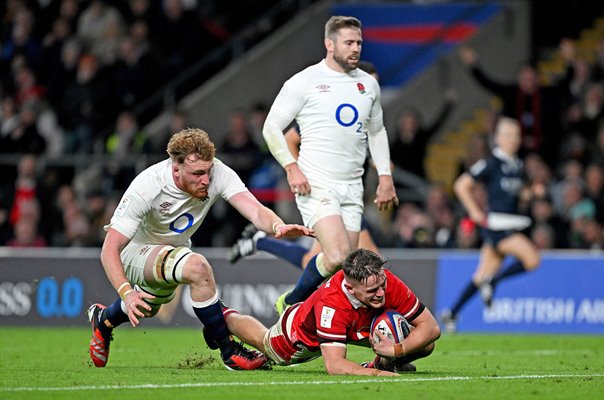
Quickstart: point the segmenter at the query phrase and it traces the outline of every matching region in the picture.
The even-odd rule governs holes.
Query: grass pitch
[[[318,399],[341,400],[379,398],[438,399],[604,399],[604,336],[546,335],[477,335],[463,334],[442,337],[437,343],[436,351],[432,356],[416,362],[418,372],[387,379],[350,376],[329,376],[325,374],[321,359],[294,367],[276,367],[271,371],[232,372],[225,369],[220,361],[218,352],[207,350],[199,330],[180,328],[166,329],[141,327],[133,329],[124,326],[116,330],[109,363],[106,368],[95,368],[89,360],[87,351],[90,332],[88,328],[0,328],[0,399],[178,399],[235,399],[244,400],[263,399]],[[349,358],[358,362],[373,359],[370,349],[349,346]]]

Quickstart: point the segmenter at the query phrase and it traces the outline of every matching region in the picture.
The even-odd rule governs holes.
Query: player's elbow
[[[430,340],[432,343],[439,339],[441,335],[441,331],[439,326],[436,322],[431,328],[429,332],[429,333]]]

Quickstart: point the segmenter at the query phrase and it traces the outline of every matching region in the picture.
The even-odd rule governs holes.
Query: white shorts
[[[298,310],[301,303],[297,303],[287,309],[281,316],[278,322],[268,329],[263,338],[264,350],[265,354],[278,365],[292,365],[307,362],[317,358],[321,355],[320,350],[315,351],[311,351],[299,342],[293,344],[291,340],[293,328],[292,323],[295,315]]]
[[[324,180],[309,180],[311,191],[310,195],[302,196],[296,194],[296,203],[304,222],[305,226],[311,228],[322,218],[333,215],[340,215],[347,230],[357,232],[361,231],[361,221],[364,207],[363,198],[363,183],[346,183]]]
[[[146,281],[144,275],[144,267],[150,255],[156,247],[171,249],[174,247],[167,245],[154,245],[142,244],[131,241],[121,252],[120,257],[124,266],[126,276],[131,285],[137,285],[143,291],[155,296],[157,298],[148,300],[149,304],[164,304],[169,302],[174,298],[176,289],[178,284],[158,284],[149,285]]]

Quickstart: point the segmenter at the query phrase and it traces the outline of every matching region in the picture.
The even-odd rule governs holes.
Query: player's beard
[[[351,59],[350,61],[348,57],[342,57],[336,52],[334,52],[333,57],[334,61],[346,72],[349,72],[357,68],[358,64],[358,59],[353,61]],[[357,54],[351,54],[353,55],[360,56]]]

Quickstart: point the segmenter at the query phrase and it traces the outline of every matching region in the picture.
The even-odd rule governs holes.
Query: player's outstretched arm
[[[298,224],[287,224],[273,211],[262,204],[248,191],[235,194],[229,199],[229,203],[234,207],[247,219],[259,229],[270,234],[274,234],[276,238],[293,238],[301,236],[306,236],[315,237],[315,231]]]
[[[381,376],[398,376],[399,374],[393,372],[370,368],[366,368],[358,364],[346,359],[346,346],[340,343],[326,343],[320,345],[326,371],[329,375],[358,375]]]

